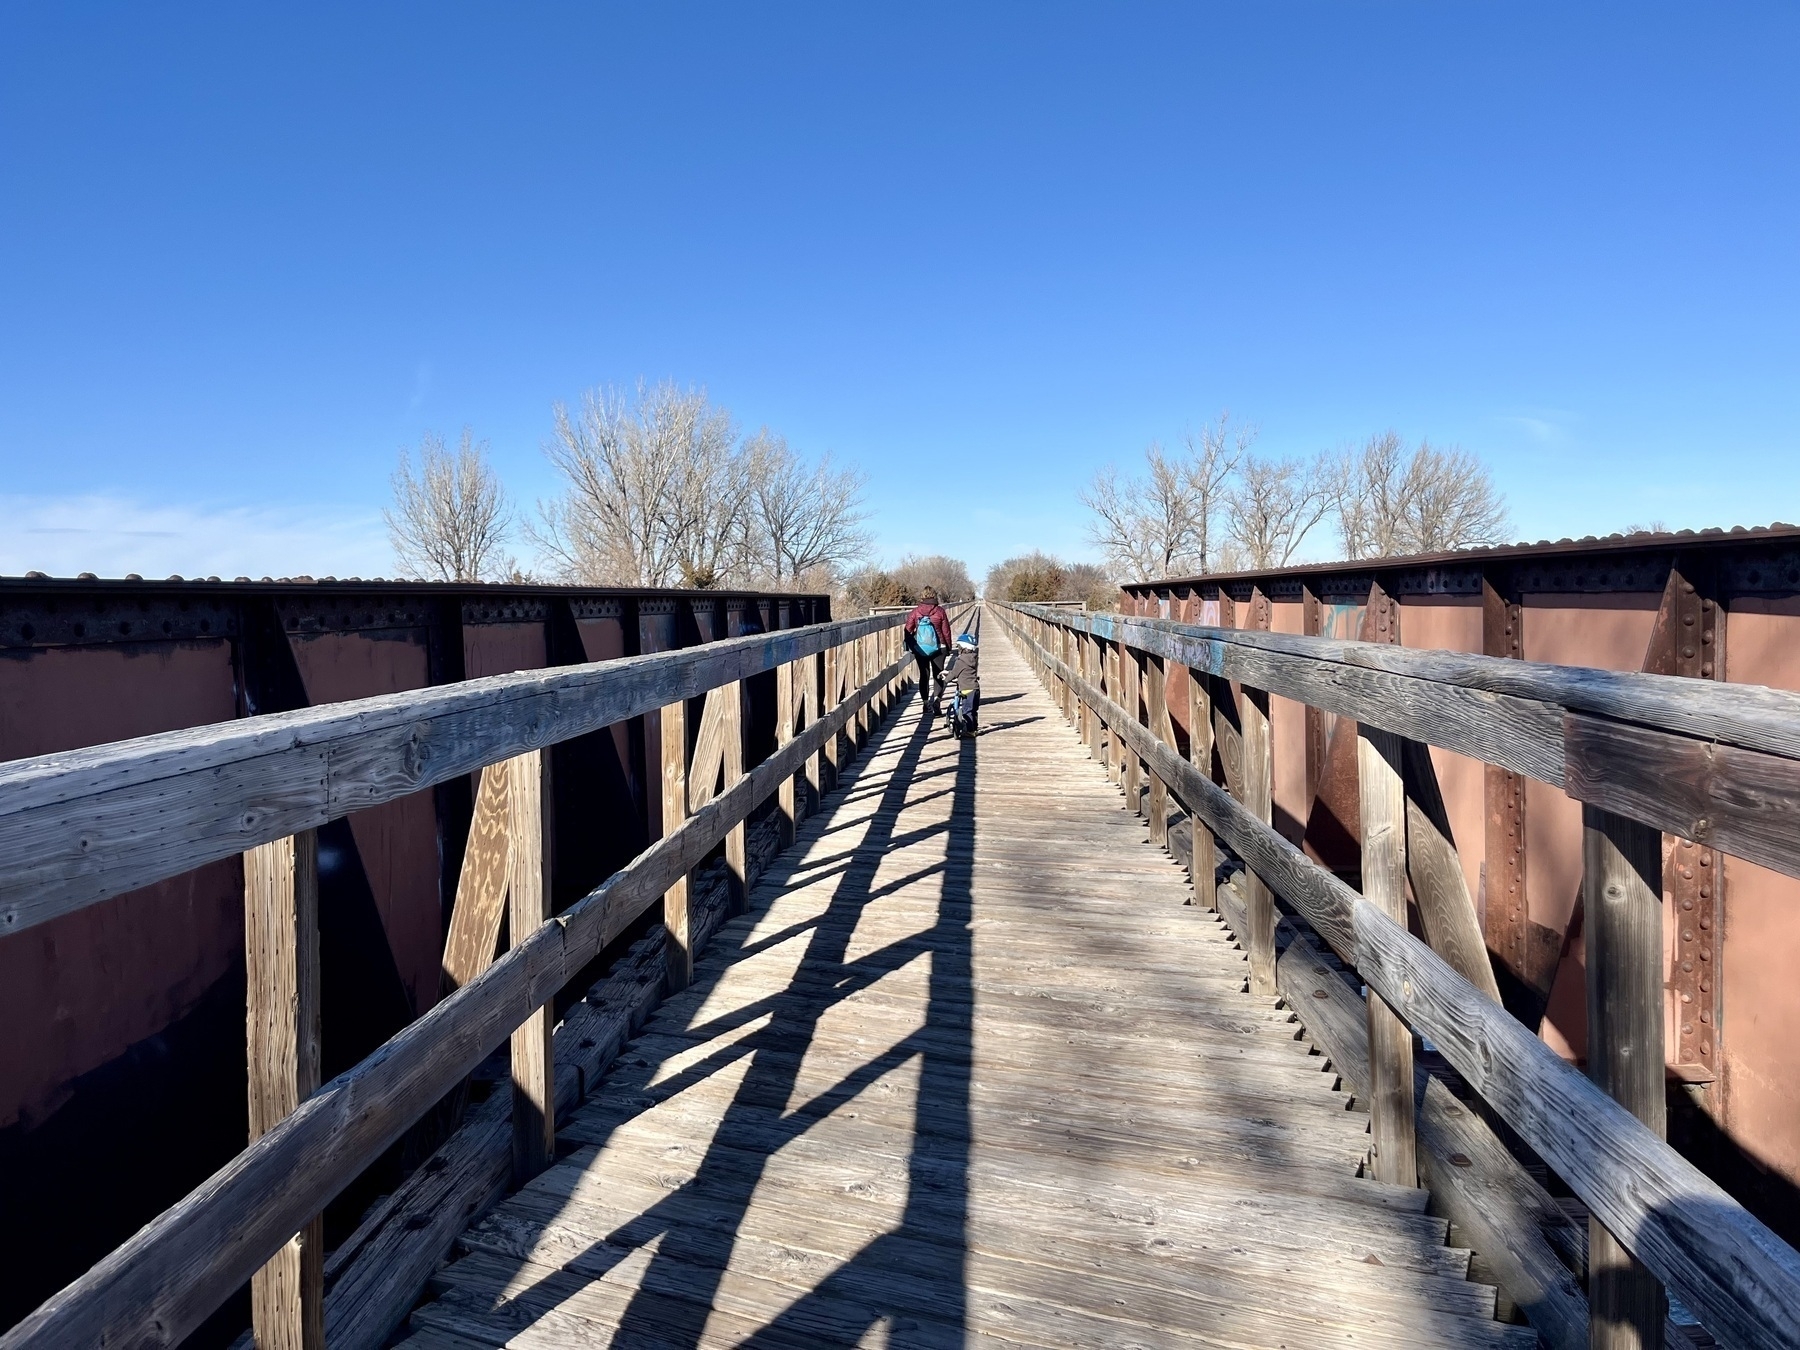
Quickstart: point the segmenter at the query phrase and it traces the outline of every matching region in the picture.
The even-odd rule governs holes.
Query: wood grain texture
[[[1660,831],[1591,806],[1583,807],[1583,882],[1585,963],[1588,1022],[1588,1072],[1594,1083],[1660,1136],[1666,1133],[1663,1037],[1662,842]],[[1666,1311],[1661,1285],[1597,1217],[1589,1221],[1589,1285],[1594,1350],[1659,1350]]]
[[[468,982],[494,959],[505,906],[510,864],[511,827],[510,796],[512,772],[506,760],[482,770],[442,960],[441,992],[447,995]]]
[[[345,815],[392,801],[523,752],[600,729],[832,645],[897,625],[897,616],[877,616],[733,639],[668,653],[521,672],[168,733],[0,765],[0,936]]]
[[[1786,758],[1722,744],[1711,744],[1609,719],[1571,713],[1565,717],[1566,789],[1571,797],[1650,824],[1696,843],[1708,845],[1792,876],[1800,876],[1800,763]],[[1723,687],[1714,684],[1689,681],[1705,691]]]
[[[1407,857],[1406,800],[1402,770],[1403,740],[1394,734],[1364,725],[1358,728],[1357,754],[1361,828],[1361,878],[1363,899],[1402,926],[1407,920]],[[1416,1185],[1418,1173],[1414,1128],[1413,1057],[1412,1032],[1378,994],[1367,999],[1372,1166],[1375,1177],[1390,1184]]]
[[[778,749],[792,740],[798,719],[799,703],[796,694],[796,663],[784,663],[776,670],[776,741]],[[792,843],[798,818],[796,778],[791,776],[781,782],[777,795],[777,813],[783,848]]]
[[[1406,817],[1405,862],[1428,944],[1467,980],[1498,1003],[1501,995],[1450,825],[1429,748],[1415,741],[1401,743]]]
[[[1544,1235],[1545,1228],[1571,1226],[1553,1199],[1537,1184],[1472,1109],[1457,1101],[1437,1078],[1427,1078],[1418,1111],[1418,1135],[1421,1178],[1432,1191],[1434,1208],[1446,1215],[1493,1271],[1503,1287],[1552,1350],[1581,1350],[1589,1344],[1589,1308],[1580,1283]]]
[[[803,686],[804,726],[810,728],[821,719],[821,693],[825,676],[823,654],[816,653],[802,659],[801,665]],[[805,757],[803,773],[813,800],[818,801],[823,793],[822,762],[822,750],[816,749]],[[905,652],[896,653],[894,663],[904,666]]]
[[[249,1135],[254,1141],[292,1113],[320,1084],[320,1005],[317,836],[313,830],[259,846],[244,855]],[[251,1279],[252,1324],[258,1350],[323,1350],[323,1218],[315,1214]]]
[[[721,777],[727,788],[743,780],[745,760],[744,690],[741,684],[735,682],[714,691],[712,696],[720,699],[723,706],[723,736],[721,758]],[[740,819],[728,829],[725,836],[725,856],[728,880],[730,913],[741,912],[747,890],[748,866],[746,822]],[[869,696],[856,715],[868,718],[875,699],[880,697],[881,685],[878,679],[868,684]],[[872,643],[873,638],[864,638],[863,643]],[[791,775],[785,781],[791,784]]]
[[[1145,659],[1143,670],[1146,715],[1151,734],[1173,750],[1176,746],[1173,727],[1167,708],[1167,670],[1162,658],[1152,656]],[[1161,778],[1152,773],[1150,777],[1149,812],[1151,842],[1158,847],[1167,846],[1168,792]]]
[[[569,908],[348,1071],[327,1083],[285,1120],[1,1338],[3,1350],[109,1343],[174,1348],[301,1227],[565,984],[676,881],[692,869],[813,750],[835,734],[872,689],[863,690]]]
[[[1432,654],[1381,643],[1348,643],[1245,629],[1205,629],[1163,621],[1091,614],[1059,616],[1058,621],[1083,627],[1110,640],[1119,638],[1199,671],[1239,682],[1527,774],[1560,785],[1563,768],[1559,706],[1545,698],[1494,691],[1433,677]]]
[[[688,708],[684,701],[665,706],[661,714],[662,818],[665,837],[677,830],[690,814],[688,786],[689,759]],[[688,921],[689,878],[684,872],[663,894],[663,923],[669,938],[665,948],[667,984],[671,991],[681,990],[691,981],[692,957]]]
[[[551,917],[551,860],[554,856],[551,829],[550,753],[539,749],[507,761],[511,781],[509,793],[509,857],[508,906],[509,928],[515,946],[525,945]],[[528,1014],[510,1034],[513,1179],[519,1185],[543,1169],[554,1155],[554,1060],[552,1046],[554,1011],[548,1003]]]
[[[1282,895],[1413,1028],[1429,1038],[1490,1106],[1563,1178],[1610,1230],[1625,1237],[1635,1254],[1722,1340],[1769,1348],[1800,1343],[1800,1256],[1639,1121],[1467,982],[1442,959],[1176,758],[1146,743],[1143,752],[1168,778],[1172,792]],[[1079,679],[1074,686],[1085,700],[1104,701],[1099,689]]]
[[[1274,769],[1272,736],[1267,693],[1244,687],[1238,701],[1242,741],[1241,800],[1248,811],[1265,824],[1272,822]],[[1253,866],[1244,886],[1248,913],[1247,949],[1249,954],[1250,977],[1252,992],[1268,995],[1275,994],[1275,913],[1272,892]]]
[[[1214,753],[1213,711],[1208,676],[1191,671],[1187,671],[1188,703],[1189,761],[1199,773],[1211,778]],[[1189,867],[1196,889],[1197,902],[1204,908],[1213,908],[1217,865],[1216,842],[1209,827],[1196,821],[1191,833]]]
[[[480,1106],[434,1157],[370,1212],[327,1264],[326,1332],[331,1350],[376,1350],[387,1344],[466,1224],[502,1198],[510,1178],[507,1092],[503,1090]],[[564,1123],[661,998],[664,985],[663,928],[654,926],[565,1016],[555,1033],[557,1119]],[[694,944],[699,953],[725,918],[728,894],[723,877],[710,868],[693,894]],[[780,851],[778,834],[765,828],[753,842],[753,855],[767,859]]]
[[[1393,674],[1441,686],[1630,722],[1704,741],[1716,741],[1789,758],[1800,758],[1800,694],[1758,686],[1705,683],[1680,677],[1547,664],[1457,653],[1236,629],[1211,629],[1161,620],[1046,611],[1049,621],[1083,627],[1111,640],[1123,633],[1145,650],[1158,650],[1156,633],[1232,651],[1214,656],[1216,662],[1241,660],[1251,651],[1339,668],[1344,673],[1363,670]],[[1255,680],[1255,675],[1208,666],[1214,673]],[[1429,736],[1412,737],[1436,744]]]
[[[1582,1350],[1588,1342],[1588,1304],[1580,1282],[1558,1251],[1585,1248],[1584,1237],[1550,1195],[1524,1170],[1476,1111],[1456,1100],[1439,1080],[1421,1073],[1416,1134],[1421,1181],[1431,1189],[1433,1211],[1444,1214],[1494,1272],[1501,1285],[1553,1350]],[[1364,1095],[1368,1089],[1368,1040],[1361,998],[1301,937],[1287,944],[1277,967],[1281,992],[1343,1079],[1345,1091]]]

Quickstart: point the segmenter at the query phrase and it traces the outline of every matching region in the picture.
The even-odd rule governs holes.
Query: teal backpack
[[[918,651],[922,654],[928,656],[935,654],[939,649],[939,640],[932,622],[927,617],[921,617],[916,626],[915,633],[915,641]]]

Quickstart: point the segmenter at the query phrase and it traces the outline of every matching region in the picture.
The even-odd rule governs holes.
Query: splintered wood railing
[[[656,900],[663,901],[668,985],[679,989],[693,976],[688,879],[722,841],[737,903],[746,886],[745,820],[774,795],[784,843],[793,839],[797,776],[821,788],[821,757],[835,774],[843,738],[859,744],[912,670],[896,615],[881,615],[725,640],[669,653],[525,672],[160,735],[0,765],[0,934],[7,934],[237,853],[245,860],[251,1145],[189,1195],[0,1338],[0,1347],[175,1346],[249,1280],[258,1345],[314,1348],[323,1343],[320,1215],[329,1202],[510,1037],[514,1179],[530,1177],[553,1157],[556,1078],[552,1034],[552,999]],[[317,827],[476,770],[482,777],[443,963],[450,995],[346,1073],[319,1085]],[[552,917],[548,879],[548,746],[654,712],[661,714],[663,837],[582,899]],[[777,749],[745,772],[741,682],[769,670],[776,673]],[[511,950],[493,956],[502,914],[510,914]],[[691,736],[688,700],[705,699]]]
[[[1374,1175],[1412,1186],[1423,1171],[1454,1221],[1493,1239],[1489,1256],[1550,1345],[1632,1347],[1663,1344],[1665,1286],[1724,1344],[1777,1348],[1800,1345],[1800,1255],[1664,1141],[1662,830],[1800,877],[1800,695],[1765,689],[1021,605],[995,608],[1063,711],[1136,806],[1145,793],[1153,838],[1166,842],[1171,794],[1192,820],[1191,867],[1202,903],[1213,903],[1216,837],[1245,865],[1242,885],[1217,892],[1247,952],[1252,991],[1286,997],[1370,1103]],[[1558,786],[1583,803],[1589,1048],[1586,1076],[1505,1011],[1446,826],[1427,747],[1434,745]],[[1307,857],[1271,826],[1270,694],[1303,702],[1356,721],[1363,843],[1361,894]],[[1416,1096],[1412,1032],[1427,1038],[1493,1112],[1551,1167],[1592,1212],[1589,1234],[1545,1234],[1553,1206],[1488,1129],[1454,1106],[1434,1079]],[[1308,946],[1294,942],[1277,965],[1278,895],[1368,986],[1366,1028],[1341,1020]],[[1186,667],[1188,754],[1184,759],[1167,707],[1169,668]],[[1447,1166],[1420,1142],[1449,1131],[1460,1141]],[[1587,1303],[1553,1246],[1564,1263],[1586,1255]],[[1428,942],[1407,932],[1409,882]],[[1215,750],[1226,787],[1214,784]]]

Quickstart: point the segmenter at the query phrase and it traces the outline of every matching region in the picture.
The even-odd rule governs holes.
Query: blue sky
[[[1276,454],[1338,446],[1387,427],[1475,450],[1492,464],[1522,539],[1606,532],[1652,518],[1694,528],[1800,517],[1800,10],[1787,6],[1441,4],[791,6],[10,6],[0,16],[0,571],[371,574],[392,569],[378,515],[398,448],[472,425],[526,503],[555,487],[542,455],[553,402],[642,376],[702,385],[740,418],[865,469],[882,552],[943,551],[985,564],[1027,546],[1085,553],[1078,491],[1096,469],[1230,409]]]

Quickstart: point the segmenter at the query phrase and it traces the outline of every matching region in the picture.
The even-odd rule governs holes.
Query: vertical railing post
[[[309,830],[256,847],[244,854],[249,1138],[256,1140],[292,1113],[320,1085],[320,1002],[316,831]],[[253,1336],[258,1350],[323,1350],[323,1219],[317,1215],[251,1278]]]
[[[1070,655],[1071,629],[1058,623],[1054,630],[1056,634],[1056,654],[1065,667],[1071,666]],[[1059,678],[1057,683],[1059,708],[1066,722],[1074,723],[1070,701],[1071,691],[1067,681]]]
[[[662,815],[664,838],[673,833],[688,817],[687,786],[689,747],[687,706],[685,700],[679,700],[661,709]],[[693,964],[689,928],[690,879],[685,873],[664,893],[665,971],[667,988],[671,994],[686,988],[692,979]]]
[[[822,716],[829,717],[838,705],[839,671],[841,659],[841,648],[833,644],[823,652],[824,684]],[[841,734],[835,733],[828,738],[823,748],[826,769],[825,791],[834,790],[839,780]]]
[[[803,659],[801,670],[803,705],[805,725],[810,728],[820,720],[823,653],[813,653]],[[816,749],[805,758],[804,777],[812,796],[811,809],[817,810],[823,794],[823,782],[821,774],[822,749]]]
[[[864,678],[864,643],[862,639],[853,639],[847,646],[848,657],[847,692],[852,692],[859,688]],[[859,707],[852,717],[846,729],[849,737],[853,755],[860,750],[866,739],[866,707]]]
[[[715,690],[713,696],[720,699],[724,722],[722,779],[724,790],[728,790],[744,777],[745,769],[744,737],[745,733],[744,702],[746,692],[741,681],[734,681]],[[747,816],[731,827],[725,836],[725,858],[727,866],[727,914],[734,916],[743,913],[747,900],[748,874],[747,845]]]
[[[1144,660],[1144,693],[1150,730],[1159,742],[1173,750],[1176,744],[1166,702],[1166,664],[1161,656],[1147,654]],[[1158,846],[1167,846],[1168,788],[1162,778],[1152,770],[1149,780],[1149,819],[1151,842]]]
[[[783,662],[776,668],[776,748],[778,753],[794,739],[795,733],[797,662]],[[784,849],[793,843],[797,824],[797,802],[796,775],[789,774],[779,785],[777,797],[777,821],[780,847]]]
[[[1404,927],[1406,923],[1406,817],[1401,738],[1365,724],[1358,726],[1358,778],[1362,843],[1361,876],[1363,897]],[[1379,996],[1370,990],[1367,1001],[1373,1175],[1380,1181],[1405,1186],[1418,1185],[1414,1111],[1413,1043],[1410,1030]]]
[[[1106,760],[1106,745],[1104,729],[1097,708],[1090,703],[1084,703],[1088,747],[1091,757],[1104,767]],[[1092,633],[1084,635],[1083,669],[1089,684],[1096,689],[1103,689],[1103,666],[1099,639]]]
[[[1213,712],[1207,675],[1188,667],[1189,761],[1210,781],[1212,774],[1213,746]],[[1217,906],[1217,859],[1215,838],[1209,826],[1190,812],[1192,854],[1191,877],[1198,898],[1203,907],[1214,910]]]
[[[1112,704],[1117,705],[1121,702],[1120,693],[1121,676],[1119,663],[1120,645],[1115,641],[1108,641],[1102,645],[1103,679],[1103,692]],[[1118,732],[1107,723],[1105,735],[1106,761],[1109,777],[1115,785],[1123,785],[1123,744]]]
[[[1141,726],[1143,719],[1141,691],[1143,653],[1121,641],[1119,645],[1120,673],[1119,701],[1124,704],[1128,721]],[[1121,748],[1123,759],[1122,776],[1127,808],[1133,814],[1142,815],[1144,811],[1141,759],[1130,743],[1121,736]]]
[[[508,761],[511,778],[509,786],[510,827],[508,919],[512,946],[520,946],[552,915],[550,861],[552,857],[550,775],[550,752],[547,748],[527,752]],[[511,1035],[511,1060],[514,1181],[521,1184],[546,1168],[555,1157],[553,1030],[555,1010],[549,1001],[531,1013]]]
[[[1588,1073],[1591,1079],[1660,1137],[1667,1136],[1663,1034],[1662,836],[1657,830],[1592,806],[1584,806],[1584,931],[1588,1024]],[[1597,1350],[1660,1350],[1666,1303],[1661,1285],[1598,1220],[1589,1218],[1590,1346]]]
[[[1243,805],[1265,825],[1272,824],[1273,757],[1267,693],[1244,686],[1240,709],[1244,764],[1242,777]],[[1275,913],[1272,894],[1264,881],[1253,872],[1246,872],[1247,942],[1251,993],[1270,997],[1277,994],[1275,963]]]

